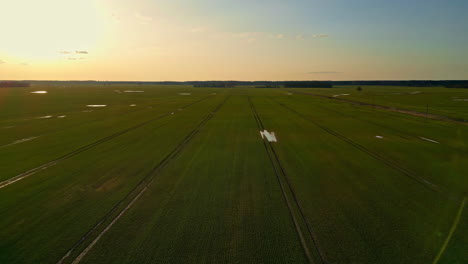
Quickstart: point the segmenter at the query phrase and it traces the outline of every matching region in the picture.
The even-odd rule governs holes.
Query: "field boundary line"
[[[273,168],[280,187],[281,191],[294,225],[305,254],[309,263],[315,263],[314,257],[312,255],[306,241],[298,220],[295,216],[293,206],[287,194],[286,187],[285,187],[281,178],[283,178],[298,210],[305,225],[308,233],[319,258],[321,263],[326,263],[324,254],[323,253],[318,246],[317,240],[311,229],[306,217],[290,182],[275,150],[271,143],[265,138],[262,140],[269,159]],[[262,131],[265,129],[260,117],[249,95],[247,96],[253,115],[258,127]]]
[[[12,184],[39,172],[55,165],[61,162],[79,154],[94,147],[117,137],[144,126],[150,123],[164,118],[170,116],[172,112],[168,112],[157,117],[143,122],[131,127],[118,132],[111,135],[98,140],[83,147],[77,149],[62,156],[44,164],[20,174],[12,177],[6,180],[0,182],[0,189],[4,188]],[[211,96],[208,96],[180,108],[183,109],[189,107],[193,105],[201,102],[209,98]]]
[[[456,216],[454,221],[452,225],[448,235],[438,254],[432,263],[433,264],[437,264],[444,253],[454,233],[457,228],[464,209],[466,203],[467,197],[465,196],[462,201],[459,209]]]
[[[291,93],[313,96],[330,99],[340,101],[346,102],[358,105],[372,107],[378,109],[395,112],[418,117],[423,117],[434,120],[445,121],[449,121],[461,124],[468,125],[468,120],[460,118],[457,118],[440,115],[424,113],[416,111],[388,106],[369,103],[340,98],[317,94],[311,93],[300,92],[292,91],[287,91]]]
[[[390,167],[396,170],[430,190],[441,193],[448,193],[439,186],[421,177],[414,174],[400,165],[396,163],[385,158],[377,153],[374,152],[356,142],[341,134],[336,131],[329,128],[312,119],[309,117],[302,114],[288,106],[282,103],[276,101],[276,103],[287,109],[302,118],[312,123],[323,130],[355,147],[357,149],[380,161]]]
[[[89,230],[68,251],[57,263],[58,264],[67,263],[65,262],[82,243],[90,237],[93,232],[98,232],[97,230],[106,220],[110,220],[112,214],[116,212],[119,207],[123,206],[124,202],[132,196],[132,194],[136,196],[131,200],[94,239],[80,253],[71,263],[75,264],[79,263],[102,237],[135,203],[147,189],[157,175],[174,159],[178,156],[185,147],[199,132],[202,127],[210,120],[211,120],[226,102],[230,98],[227,96],[216,108],[208,113],[197,126],[186,135],[173,150],[162,159],[138,184],[121,200],[115,205],[111,209],[108,213]]]

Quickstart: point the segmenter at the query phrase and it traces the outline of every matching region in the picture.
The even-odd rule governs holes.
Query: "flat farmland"
[[[128,85],[84,85],[68,86],[52,85],[40,87],[0,89],[0,263],[434,263],[466,263],[468,259],[468,125],[459,120],[468,118],[468,90],[424,87],[362,87],[363,91],[356,91],[356,87],[316,89],[196,88],[185,86]],[[438,120],[328,98],[341,98],[421,112],[425,112],[429,103],[431,113],[458,120]]]

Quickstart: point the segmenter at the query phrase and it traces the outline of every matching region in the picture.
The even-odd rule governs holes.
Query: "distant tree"
[[[14,81],[0,81],[0,88],[13,87],[30,87],[30,84],[26,82]]]
[[[362,87],[360,86],[359,86],[355,89],[358,91],[362,91]]]

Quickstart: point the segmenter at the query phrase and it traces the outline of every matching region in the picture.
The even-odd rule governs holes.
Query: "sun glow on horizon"
[[[0,30],[2,38],[1,48],[0,52],[9,57],[16,60],[26,62],[40,62],[60,59],[66,56],[71,56],[78,51],[89,50],[95,48],[102,34],[102,29],[104,22],[99,15],[99,8],[97,2],[92,0],[82,0],[78,1],[62,0],[45,0],[39,1],[19,0],[11,1],[1,0],[9,3],[2,4],[2,14],[0,17]]]

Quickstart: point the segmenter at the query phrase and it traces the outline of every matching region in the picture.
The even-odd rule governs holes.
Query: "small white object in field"
[[[422,137],[419,137],[422,139],[426,141],[432,142],[433,143],[440,144],[440,142],[430,139]]]
[[[39,137],[28,137],[30,138],[26,138],[18,140],[17,140],[9,144],[2,146],[0,146],[0,148],[7,147],[13,145],[14,145],[25,142],[38,138]]]
[[[133,107],[137,105],[136,104],[132,104],[129,106]]]
[[[144,93],[144,91],[140,91],[128,90],[123,91],[126,93]]]
[[[87,107],[91,107],[96,108],[101,107],[105,107],[108,105],[87,105]]]
[[[333,95],[333,97],[346,96],[351,95],[349,94],[340,94],[336,95]]]
[[[56,118],[65,118],[67,116],[65,115],[61,115],[63,116],[59,116]]]
[[[49,115],[47,116],[38,117],[38,119],[47,119],[53,117]]]
[[[34,91],[30,93],[34,94],[46,94],[49,92],[45,91]]]
[[[376,138],[383,139],[383,137],[381,136],[375,136]]]
[[[275,132],[269,132],[266,130],[262,131],[260,131],[260,132],[262,139],[266,138],[269,142],[277,142],[277,138],[276,137]]]

